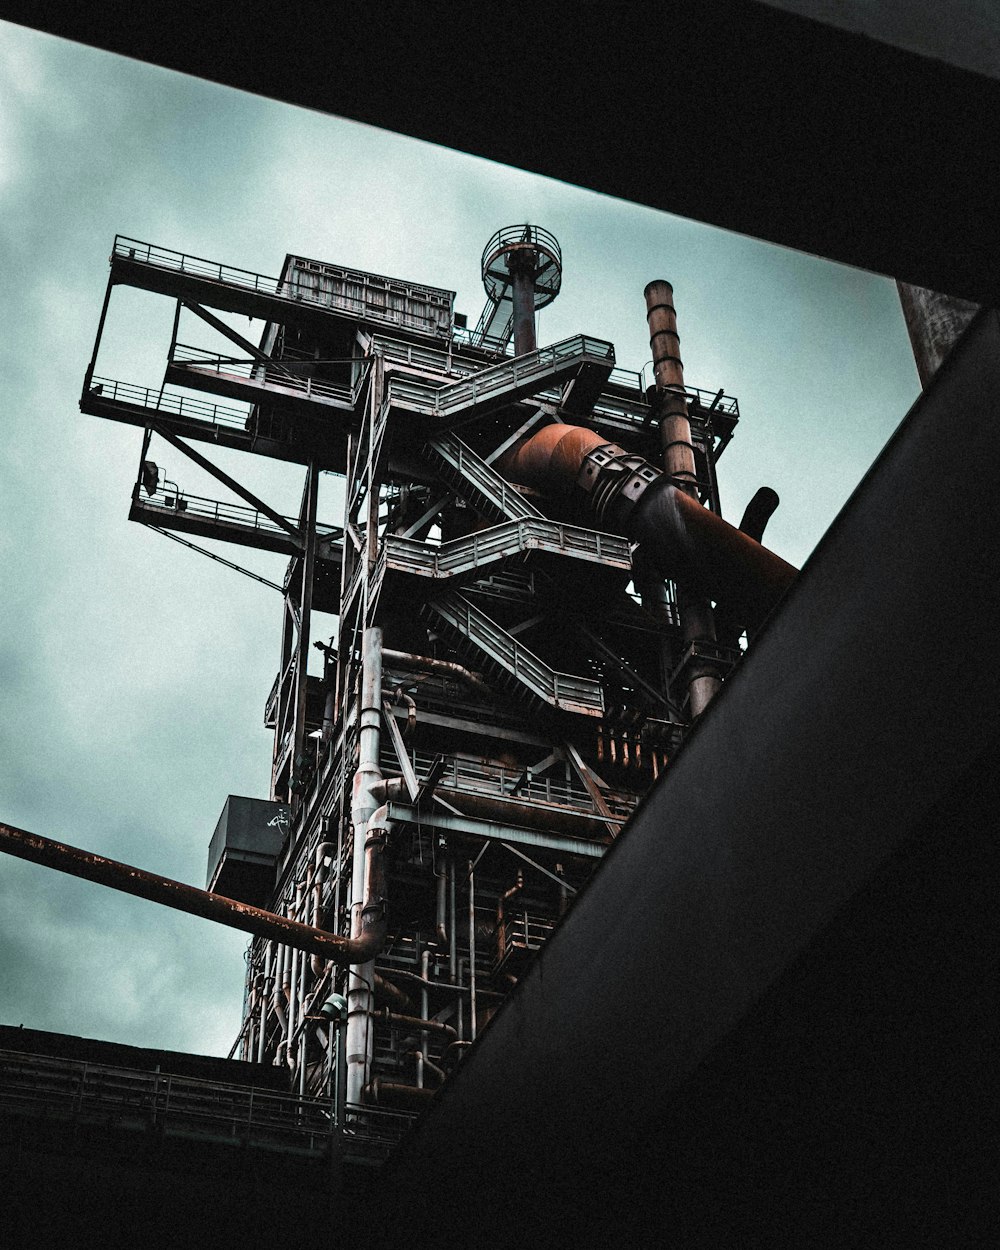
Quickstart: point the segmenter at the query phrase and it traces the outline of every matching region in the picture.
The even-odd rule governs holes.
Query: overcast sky
[[[556,233],[564,251],[563,293],[539,318],[542,343],[582,331],[615,342],[619,364],[639,370],[649,358],[642,291],[657,276],[673,281],[688,383],[737,395],[743,419],[720,467],[723,508],[734,523],[758,485],[775,486],[783,501],[768,530],[768,544],[801,565],[917,394],[918,385],[893,284],[887,280],[386,133],[267,101],[0,22],[0,230],[2,437],[0,441],[0,820],[203,886],[208,842],[227,793],[267,796],[271,739],[261,717],[278,659],[280,596],[125,519],[140,449],[140,431],[79,414],[77,403],[107,281],[107,259],[116,232],[271,275],[292,252],[457,290],[457,308],[474,321],[484,301],[478,266],[482,246],[497,227],[530,220]],[[245,939],[233,931],[0,856],[0,1022],[144,1045],[225,1055],[239,1026]],[[163,297],[118,291],[99,370],[125,380],[160,385],[173,308]],[[284,511],[297,507],[301,472],[235,453],[216,457]],[[175,452],[156,456],[183,488],[197,492],[204,483]],[[219,549],[280,582],[284,557]]]

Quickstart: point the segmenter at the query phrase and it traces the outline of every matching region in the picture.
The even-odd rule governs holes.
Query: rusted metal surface
[[[684,373],[671,284],[663,279],[648,283],[644,291],[656,390],[652,405],[659,419],[663,466],[669,478],[685,495],[697,501],[697,468],[684,384]],[[716,630],[712,605],[705,593],[699,571],[694,568],[678,586],[678,604],[685,642],[716,641]],[[691,717],[701,715],[721,686],[721,677],[714,668],[695,666],[686,682]]]
[[[432,1099],[436,1091],[428,1088],[420,1088],[396,1082],[392,1082],[377,1077],[364,1089],[364,1101],[373,1105],[412,1111],[422,1111]]]
[[[621,530],[640,543],[643,556],[660,575],[688,582],[713,599],[736,602],[748,620],[758,623],[794,580],[796,569],[677,487],[659,469],[628,454],[590,429],[563,424],[549,425],[520,443],[502,458],[500,468],[513,480],[568,499],[581,498],[581,487],[587,503],[609,527]]]
[[[972,302],[918,286],[897,281],[897,288],[921,386],[926,388],[941,365],[972,320],[979,306]]]
[[[385,921],[367,925],[357,939],[349,939],[222,896],[0,822],[0,849],[19,858],[262,937],[343,964],[358,962],[368,949],[373,953],[384,943]]]
[[[647,285],[644,292],[657,397],[656,404],[660,426],[664,468],[678,486],[692,494],[696,491],[696,467],[684,383],[684,373],[671,283],[657,279]]]
[[[375,1016],[389,1024],[416,1031],[433,1033],[450,1041],[457,1041],[457,1031],[451,1026],[442,1022],[398,1012],[386,1008]]]

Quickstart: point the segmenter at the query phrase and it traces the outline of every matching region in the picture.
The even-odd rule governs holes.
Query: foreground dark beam
[[[997,396],[1000,392],[1000,316],[983,312],[865,478],[674,764],[612,847],[572,910],[388,1168],[382,1233],[404,1227],[413,1244],[461,1244],[462,1229],[485,1228],[499,1245],[530,1229],[535,1243],[763,1245],[969,1244],[997,1218],[992,1060],[998,1034],[994,972],[998,957],[1000,657],[994,637],[1000,608]],[[942,441],[959,422],[961,442]]]
[[[517,11],[499,10],[496,32],[457,13],[406,3],[319,6],[205,5],[187,0],[153,0],[140,6],[67,6],[44,0],[0,0],[0,15],[46,31],[266,96],[351,118],[987,304],[1000,302],[995,154],[1000,148],[1000,81],[754,0],[672,0],[671,4],[532,6],[520,27]],[[923,0],[913,0],[927,32],[944,23],[949,47],[977,45],[977,26],[949,21]],[[892,20],[870,27],[891,41]],[[794,6],[819,13],[830,7],[817,3]]]

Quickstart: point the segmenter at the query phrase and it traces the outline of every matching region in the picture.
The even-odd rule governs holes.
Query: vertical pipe
[[[425,1067],[428,1057],[428,1031],[422,1030],[420,1037],[420,1053],[418,1063],[417,1086],[423,1089]],[[421,989],[421,1019],[427,1020],[429,1007],[427,987],[425,983]],[[426,983],[429,973],[429,952],[426,948],[422,953],[420,968],[422,980]]]
[[[644,291],[653,364],[664,469],[679,489],[697,499],[696,465],[684,385],[683,365],[671,284],[662,279],[648,284]],[[716,641],[713,608],[707,597],[694,586],[678,584],[678,605],[685,642]],[[720,687],[721,681],[713,671],[695,666],[688,681],[688,694],[692,721],[703,712]]]
[[[353,855],[351,893],[351,936],[357,937],[361,935],[366,865],[365,847],[368,822],[379,806],[374,790],[382,780],[378,762],[379,757],[382,677],[382,629],[371,626],[362,632],[362,674],[359,716],[359,765],[353,781],[352,794]],[[372,959],[365,965],[351,965],[348,984],[348,1015],[346,1045],[347,1080],[346,1098],[349,1103],[358,1104],[369,1078],[373,1048],[372,1028],[374,964]]]
[[[291,768],[293,774],[297,766],[296,762],[302,754],[305,740],[308,677],[307,673],[310,644],[310,623],[315,565],[318,480],[319,472],[315,462],[310,462],[307,471],[301,522],[301,529],[305,545],[302,560],[302,579],[296,661],[296,680]]]
[[[457,919],[456,900],[456,871],[454,858],[449,856],[447,860],[449,916],[448,921],[449,945],[449,975],[451,983],[457,983],[457,944],[456,923]]]
[[[474,862],[469,860],[469,940],[470,998],[470,1039],[475,1042],[477,1031],[476,1004],[476,980],[475,905]]]
[[[535,314],[535,278],[537,267],[537,254],[532,248],[516,249],[508,253],[508,269],[512,282],[513,322],[513,336],[515,356],[519,356],[536,349]]]
[[[657,397],[664,468],[679,487],[695,496],[697,485],[695,458],[685,391],[683,367],[671,284],[661,279],[648,284],[644,291]]]
[[[295,1062],[293,1040],[298,1018],[298,1003],[297,999],[299,951],[296,947],[291,954],[287,1003],[287,1033],[285,1051],[287,1064],[294,1072]]]
[[[264,977],[262,987],[260,1010],[259,1033],[257,1041],[257,1048],[256,1061],[262,1064],[264,1059],[266,1025],[268,1010],[269,987],[272,983],[273,959],[275,945],[273,941],[267,941],[265,951]]]

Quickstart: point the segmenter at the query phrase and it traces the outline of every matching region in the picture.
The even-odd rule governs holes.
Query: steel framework
[[[715,465],[740,419],[735,398],[684,385],[667,283],[647,295],[657,386],[616,365],[613,345],[581,334],[545,347],[534,342],[534,311],[558,293],[563,258],[555,238],[535,226],[499,230],[482,256],[488,306],[473,332],[455,322],[450,292],[290,255],[276,279],[118,236],[113,244],[108,292],[80,403],[83,411],[144,429],[129,519],[161,529],[288,554],[280,657],[263,720],[275,733],[268,814],[274,844],[258,853],[217,830],[209,871],[211,890],[338,937],[325,944],[282,943],[265,924],[249,946],[244,1019],[232,1051],[245,1059],[287,1067],[292,1093],[328,1100],[335,1120],[360,1126],[385,1109],[414,1114],[434,1095],[490,1020],[648,788],[681,746],[687,729],[747,646],[746,638],[795,572],[758,545],[770,503],[736,529],[722,521]],[[177,302],[166,372],[158,388],[102,377],[95,369],[109,299],[118,283],[156,292]],[[301,464],[305,470],[299,515],[284,517],[196,449],[205,442]],[[154,438],[185,455],[241,499],[237,504],[186,493],[150,458]],[[177,342],[182,314],[229,337],[233,356]],[[343,514],[337,527],[317,517],[319,477],[326,472],[343,482]],[[266,322],[258,345],[233,331],[217,313],[249,314]],[[316,639],[315,612],[337,616],[335,636]],[[323,652],[323,676],[307,673],[313,646]]]

